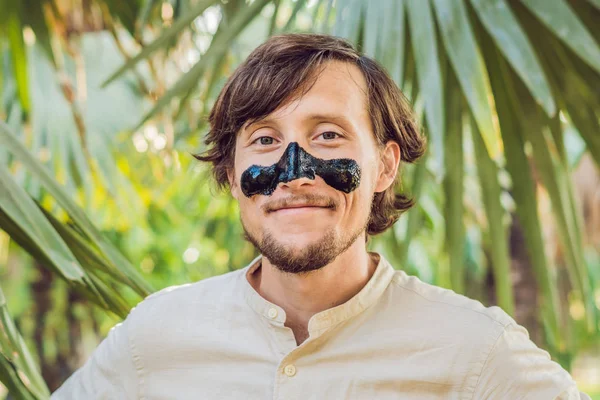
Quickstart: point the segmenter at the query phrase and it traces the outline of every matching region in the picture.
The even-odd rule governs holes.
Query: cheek
[[[241,210],[245,210],[247,214],[248,213],[254,213],[254,208],[258,207],[254,198],[255,196],[251,198],[246,197],[239,189],[240,195],[240,196],[238,201],[240,209]]]
[[[235,156],[233,164],[234,168],[234,173],[233,173],[236,184],[239,183],[240,178],[242,170],[241,167],[242,169],[241,161],[238,156],[238,152],[236,150],[236,156]]]
[[[360,184],[354,192],[352,197],[348,199],[354,212],[362,214],[364,213],[368,214],[370,211],[371,203],[374,195],[377,182],[378,171],[377,170],[375,160],[366,160],[368,161],[362,165],[364,166],[361,172],[361,180]]]
[[[346,214],[348,214],[350,219],[358,221],[361,218],[355,218],[356,216],[371,212],[370,211],[370,204],[373,192],[370,187],[371,186],[370,179],[365,179],[360,181],[361,182],[358,188],[351,193],[344,195],[344,198],[346,210]]]
[[[242,194],[238,202],[240,214],[240,218],[242,219],[245,226],[254,231],[256,227],[261,225],[262,215],[260,215],[260,210],[257,204],[251,200],[247,198]]]
[[[237,158],[234,161],[234,180],[240,201],[243,198],[247,200],[246,196],[244,194],[241,189],[241,179],[242,175],[246,169],[250,167],[251,163],[248,163],[248,160],[241,158],[243,157]]]
[[[361,169],[361,181],[359,186],[357,190],[368,192],[372,195],[375,189],[377,183],[378,171],[379,167],[378,165],[379,159],[373,154],[366,154],[359,160],[357,160]]]

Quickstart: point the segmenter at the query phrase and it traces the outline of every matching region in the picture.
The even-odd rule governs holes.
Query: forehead
[[[358,127],[369,123],[367,84],[362,72],[357,66],[346,62],[332,61],[323,66],[316,80],[307,92],[280,107],[264,119],[255,122],[250,125],[268,121],[278,122],[289,121],[296,121],[300,122],[318,119],[314,117],[327,116],[335,122],[336,118],[340,120],[346,119]],[[244,127],[250,126],[247,122]]]

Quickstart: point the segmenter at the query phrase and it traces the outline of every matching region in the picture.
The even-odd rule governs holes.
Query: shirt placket
[[[302,357],[308,355],[311,350],[315,348],[317,343],[325,329],[319,329],[310,332],[310,336],[299,346],[296,345],[296,341],[292,330],[284,326],[281,321],[277,326],[275,321],[273,321],[274,334],[279,345],[281,358],[275,372],[273,395],[273,400],[291,400],[297,398],[309,397],[309,393],[305,392],[310,388],[310,382],[303,382],[304,368],[301,364]]]
[[[292,394],[299,395],[303,393],[298,388],[310,382],[301,382],[302,378],[302,366],[297,364],[306,353],[308,345],[317,338],[309,338],[299,346],[295,346],[295,339],[293,339],[293,334],[290,328],[289,332],[294,342],[294,348],[289,352],[283,355],[279,363],[275,372],[276,375],[274,380],[273,397],[274,400],[289,400],[293,399]]]

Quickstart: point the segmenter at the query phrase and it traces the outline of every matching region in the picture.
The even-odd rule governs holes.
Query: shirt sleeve
[[[51,396],[50,400],[115,399],[137,399],[138,381],[137,371],[133,360],[131,344],[130,344],[127,326],[128,321],[127,320],[114,326],[106,337],[95,350],[85,364],[71,375]]]
[[[477,399],[497,400],[506,399],[591,400],[589,396],[584,393],[578,391],[576,384],[568,372],[557,363],[551,360],[549,353],[539,348],[530,340],[528,331],[522,326],[515,323],[511,323],[505,327],[492,348],[485,362],[472,398]]]

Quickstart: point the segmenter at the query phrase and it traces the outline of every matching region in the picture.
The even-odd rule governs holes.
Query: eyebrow
[[[352,123],[343,115],[333,114],[319,113],[317,114],[311,114],[304,120],[309,121],[329,121],[341,123],[347,126],[352,127]],[[245,126],[244,131],[255,125],[260,124],[265,124],[277,121],[277,119],[270,117],[265,117],[265,118],[255,121]]]

